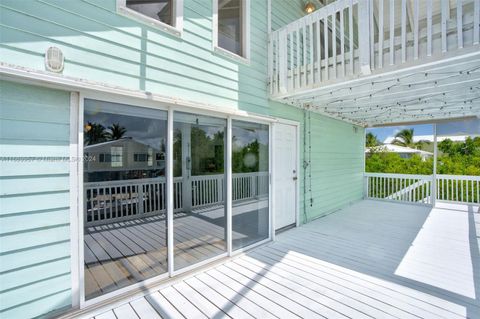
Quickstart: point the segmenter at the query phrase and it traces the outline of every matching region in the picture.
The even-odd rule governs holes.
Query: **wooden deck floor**
[[[96,319],[115,318],[274,318],[449,318],[480,318],[480,214],[475,206],[439,204],[436,209],[421,206],[369,201],[363,201],[298,228],[287,231],[277,236],[276,241],[257,248],[241,256],[193,275],[177,283],[143,297],[127,301],[122,305],[93,315]]]

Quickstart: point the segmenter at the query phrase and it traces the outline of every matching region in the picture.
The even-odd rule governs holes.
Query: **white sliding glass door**
[[[84,215],[84,268],[85,300],[95,297],[167,272],[166,199],[165,157],[167,128],[167,112],[93,100],[85,100],[84,107]]]
[[[269,238],[270,232],[269,197],[269,125],[185,112],[172,109],[170,111],[85,98],[83,102],[83,119],[79,132],[83,139],[84,163],[77,168],[83,172],[81,211],[83,229],[81,235],[81,252],[82,304],[92,304],[136,287],[178,274]]]
[[[243,248],[265,239],[269,238],[269,125],[234,120],[232,123],[232,199],[233,203],[232,212],[232,224],[233,250]]]
[[[174,112],[173,166],[174,176],[174,216],[173,220],[174,238],[174,269],[178,270],[222,254],[226,252],[226,217],[225,194],[225,159],[226,141],[225,136],[227,120],[223,119],[179,112]]]

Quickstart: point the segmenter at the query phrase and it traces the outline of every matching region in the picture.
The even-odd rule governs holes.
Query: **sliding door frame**
[[[72,99],[78,99],[78,103],[71,102],[71,112],[70,125],[72,125],[70,155],[77,159],[83,159],[84,153],[84,142],[84,101],[88,99],[141,107],[167,112],[167,155],[166,159],[167,207],[167,260],[168,270],[164,273],[130,285],[88,300],[85,299],[84,231],[84,214],[85,210],[84,187],[84,169],[82,160],[76,160],[70,167],[70,176],[76,175],[71,184],[71,201],[72,224],[72,256],[72,307],[84,308],[105,303],[110,299],[117,298],[122,295],[155,291],[155,287],[161,286],[168,279],[199,268],[223,258],[236,255],[272,240],[274,232],[272,212],[272,198],[273,180],[272,175],[273,153],[273,124],[276,119],[245,113],[245,116],[235,115],[220,111],[200,109],[186,106],[169,104],[132,97],[89,91],[81,91],[77,93],[72,91]],[[219,255],[177,270],[174,267],[173,179],[173,115],[175,111],[221,118],[226,120],[226,143],[225,147],[226,157],[225,178],[226,196],[225,200],[226,210],[226,251]],[[232,126],[233,120],[269,125],[269,155],[268,166],[269,184],[268,215],[269,227],[268,238],[239,249],[233,250],[232,243]]]

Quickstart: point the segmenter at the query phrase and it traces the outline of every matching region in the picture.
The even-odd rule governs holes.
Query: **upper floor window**
[[[183,26],[183,0],[117,0],[117,5],[119,12],[141,20],[150,24],[156,25],[164,30],[179,36]]]
[[[173,0],[126,0],[126,4],[127,8],[129,8],[146,16],[160,21],[169,25],[173,26],[173,9],[172,11]]]
[[[249,57],[249,16],[250,0],[214,0],[214,22],[214,45],[216,49],[220,47],[221,51],[225,50],[238,56],[248,59]]]

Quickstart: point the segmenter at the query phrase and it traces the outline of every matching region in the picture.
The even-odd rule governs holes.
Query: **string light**
[[[334,91],[330,90],[322,94],[299,98],[287,98],[291,101],[297,100],[301,104],[306,102],[313,103],[322,103],[323,107],[313,104],[312,109],[331,117],[340,118],[354,124],[364,126],[374,123],[386,123],[384,116],[406,119],[412,119],[431,118],[435,115],[450,116],[454,111],[466,115],[465,111],[477,114],[480,110],[480,105],[473,107],[473,102],[479,100],[480,96],[473,96],[467,92],[462,93],[465,97],[460,99],[445,101],[446,97],[452,98],[450,92],[458,96],[459,89],[452,90],[445,92],[427,93],[423,96],[412,99],[398,101],[394,103],[382,104],[376,103],[374,107],[368,106],[375,97],[387,98],[393,94],[401,94],[410,90],[397,90],[392,94],[392,89],[401,87],[418,90],[426,90],[443,86],[449,87],[450,83],[441,83],[455,78],[469,76],[479,72],[480,66],[472,68],[459,71],[423,72],[412,73],[397,78],[371,81],[336,89],[334,95],[340,95],[342,90],[348,90],[350,96],[354,89],[369,85],[373,87],[377,84],[387,84],[386,87],[362,95],[349,98],[344,97],[330,101],[320,102],[321,98],[327,96],[333,96]],[[426,80],[404,83],[404,79],[410,78],[421,74]],[[480,86],[470,86],[465,89],[471,92],[476,90],[480,93]],[[458,104],[463,105],[471,104],[469,108],[459,107]],[[437,102],[442,104],[429,107],[428,105]],[[445,112],[445,107],[449,107],[449,112]],[[421,114],[411,113],[420,111]]]

